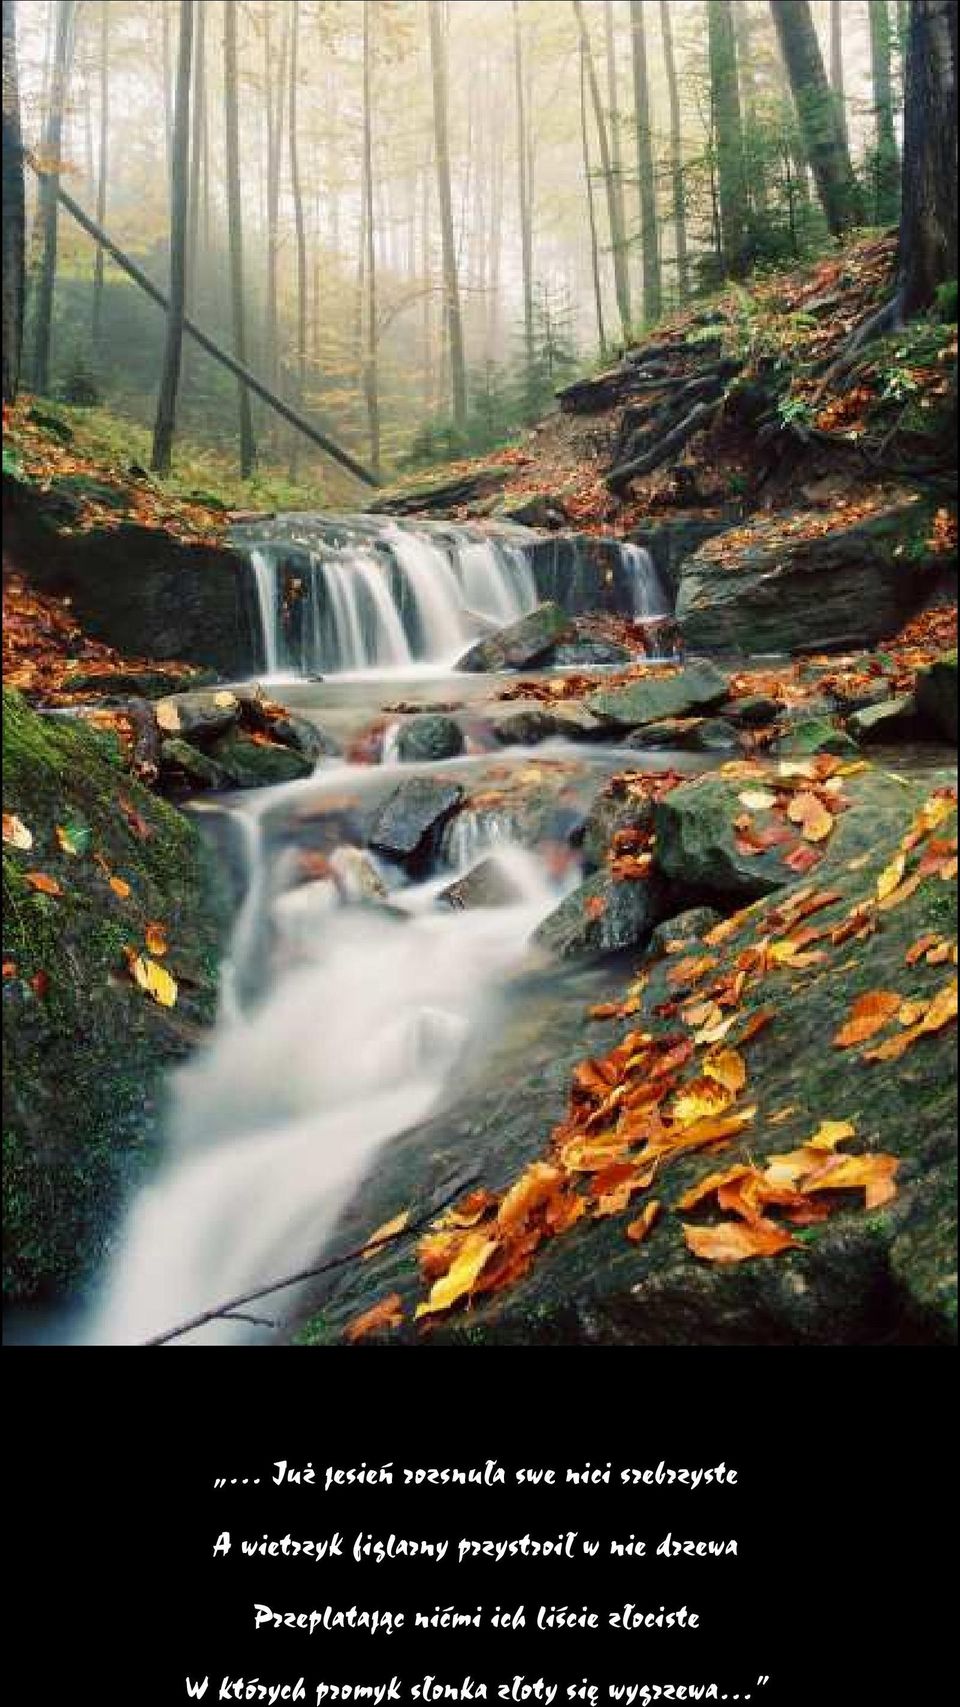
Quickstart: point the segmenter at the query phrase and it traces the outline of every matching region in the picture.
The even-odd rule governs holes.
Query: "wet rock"
[[[231,731],[214,742],[209,750],[212,757],[226,774],[231,785],[238,788],[271,786],[304,778],[312,774],[313,764],[304,755],[286,746],[256,742],[235,731]]]
[[[645,725],[628,735],[623,743],[626,747],[641,749],[658,749],[709,752],[716,751],[731,751],[739,748],[739,737],[734,724],[722,718],[676,718]]]
[[[205,742],[222,734],[238,721],[240,714],[240,701],[231,691],[223,689],[190,691],[167,695],[157,701],[154,708],[157,723],[164,734],[196,742]]]
[[[651,954],[665,954],[671,949],[675,949],[677,944],[689,945],[699,940],[715,925],[720,922],[722,915],[711,907],[702,906],[688,909],[665,920],[656,926],[651,935],[649,947]]]
[[[438,903],[457,910],[508,906],[518,904],[523,898],[522,890],[510,873],[505,863],[494,854],[476,864],[471,871],[448,886],[438,896]]]
[[[552,530],[564,528],[569,519],[562,499],[552,494],[540,493],[525,497],[518,501],[509,500],[498,503],[495,512],[501,519],[532,528],[541,528]]]
[[[615,882],[607,871],[598,871],[579,886],[537,927],[532,940],[538,947],[561,959],[604,955],[643,945],[647,942],[654,926],[662,916],[665,903],[664,888],[656,879]]]
[[[399,730],[397,745],[398,756],[403,763],[428,762],[454,757],[462,753],[465,745],[463,732],[459,724],[450,717],[438,714],[423,714],[406,719]]]
[[[777,743],[778,753],[802,756],[811,756],[822,753],[844,756],[854,756],[858,750],[856,742],[843,730],[825,718],[802,718],[782,726]]]
[[[438,840],[443,827],[463,799],[464,789],[458,784],[430,777],[417,776],[401,782],[377,811],[367,838],[370,846],[390,859],[419,866],[426,863]]]
[[[121,669],[107,674],[77,670],[64,678],[63,689],[72,692],[90,691],[98,694],[123,695],[130,694],[149,699],[155,699],[183,691],[208,687],[217,680],[217,672],[213,670],[181,670],[159,666],[150,666],[143,669]]]
[[[866,706],[853,712],[847,723],[848,730],[858,742],[865,743],[908,737],[917,731],[917,714],[914,696],[907,694]]]
[[[791,879],[792,875],[784,865],[778,848],[747,856],[737,850],[734,821],[743,811],[738,801],[738,787],[718,777],[704,776],[669,793],[655,807],[656,854],[658,869],[683,890],[750,900],[768,894]]]
[[[710,661],[696,661],[675,672],[654,672],[619,687],[598,690],[585,700],[588,709],[605,723],[617,729],[634,728],[717,706],[728,696],[728,678]]]
[[[731,699],[723,705],[723,712],[725,717],[737,723],[750,727],[761,727],[775,724],[783,713],[783,707],[780,701],[764,695],[749,695],[736,699]]]
[[[804,536],[805,517],[776,517],[752,529],[749,538],[731,546],[728,539],[709,544],[689,557],[683,566],[676,613],[687,646],[714,652],[768,653],[868,645],[894,632],[921,604],[935,560],[923,556],[930,512],[925,504],[900,504],[833,533]]]
[[[613,837],[619,831],[630,829],[647,830],[653,825],[653,806],[652,801],[614,795],[604,788],[595,798],[582,825],[575,838],[579,843],[586,868],[602,868],[605,864]]]
[[[301,753],[314,764],[325,758],[333,758],[342,756],[342,747],[322,725],[288,710],[277,716],[274,702],[258,687],[234,690],[240,705],[241,723]]]
[[[225,769],[206,753],[181,738],[171,737],[161,743],[160,751],[161,765],[165,780],[183,778],[189,784],[195,787],[214,790],[230,787],[230,778]]]
[[[387,899],[387,888],[370,857],[360,848],[344,845],[335,849],[328,857],[333,879],[342,898],[350,902],[381,902]]]
[[[942,657],[918,675],[916,686],[916,701],[918,714],[929,727],[943,738],[955,744],[958,737],[957,653],[953,652]]]
[[[582,637],[561,642],[545,655],[543,662],[550,666],[583,669],[608,666],[625,666],[633,661],[634,654],[626,647],[615,642]]]
[[[545,601],[524,617],[476,643],[461,658],[455,667],[460,670],[474,672],[491,672],[529,666],[546,654],[552,646],[567,634],[570,626],[569,618],[559,605]]]
[[[494,734],[497,740],[506,745],[534,745],[553,738],[586,739],[596,735],[601,726],[598,720],[578,700],[550,705],[533,705],[512,710],[496,715],[491,721]]]

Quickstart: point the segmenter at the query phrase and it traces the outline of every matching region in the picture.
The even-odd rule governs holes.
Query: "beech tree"
[[[25,208],[14,0],[2,0],[2,32],[3,54],[2,83],[2,396],[4,402],[12,401],[18,391],[23,329],[25,261]]]
[[[234,353],[241,364],[246,364],[245,310],[241,186],[240,179],[236,10],[231,4],[224,8],[224,102],[228,229]],[[252,472],[256,458],[250,395],[247,387],[241,380],[238,384],[241,474],[245,479]]]
[[[900,227],[900,311],[905,317],[927,307],[934,299],[939,286],[957,277],[958,245],[956,189],[957,147],[956,83],[957,51],[957,7],[949,0],[912,0],[907,41],[902,203]]]
[[[154,430],[151,466],[155,472],[166,473],[170,469],[181,367],[186,289],[186,260],[189,170],[190,103],[194,13],[194,0],[179,0],[179,40],[174,104],[170,183],[170,262],[169,303],[163,361]]]
[[[771,0],[771,10],[789,79],[806,152],[831,234],[838,237],[862,220],[862,203],[835,97],[828,82],[808,0]]]
[[[33,385],[42,395],[49,390],[53,307],[57,260],[58,230],[58,192],[61,175],[64,116],[76,10],[74,0],[59,0],[50,88],[42,146],[43,175],[40,184],[37,214],[41,251],[36,287],[36,304],[34,314]]]
[[[448,123],[448,85],[447,54],[440,0],[429,0],[429,20],[437,181],[440,212],[442,257],[454,424],[459,432],[465,431],[467,415],[467,388],[456,247],[453,220]]]
[[[722,261],[725,272],[735,277],[744,274],[749,264],[748,221],[749,208],[746,182],[743,135],[738,83],[736,40],[730,0],[708,0],[708,23],[711,96],[717,165]]]
[[[655,175],[651,131],[650,97],[648,79],[643,0],[631,0],[630,13],[638,178],[641,222],[641,248],[643,272],[643,310],[645,322],[655,321],[660,315],[662,302],[660,259]]]

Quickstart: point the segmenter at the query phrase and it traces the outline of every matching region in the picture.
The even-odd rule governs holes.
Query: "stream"
[[[419,1123],[454,1093],[463,1063],[500,1038],[509,1022],[511,988],[531,965],[530,935],[582,873],[569,837],[607,776],[637,759],[617,747],[563,743],[486,751],[470,738],[464,756],[423,765],[395,763],[395,723],[386,725],[378,764],[323,760],[306,780],[191,804],[199,822],[220,848],[240,899],[221,981],[221,1011],[213,1036],[170,1081],[162,1163],[133,1196],[115,1239],[113,1259],[77,1337],[87,1344],[136,1344],[236,1295],[319,1261],[341,1213],[391,1138]],[[461,705],[467,730],[509,678],[453,672],[452,663],[475,638],[532,610],[540,596],[530,564],[527,530],[409,525],[363,517],[295,517],[243,529],[259,613],[261,674],[272,696],[346,743],[393,704]],[[416,774],[458,783],[465,793],[460,809],[444,825],[426,869],[415,871],[362,848],[370,813],[404,780]],[[624,545],[618,598],[631,616],[669,616],[669,602],[646,551]],[[499,905],[453,906],[442,892],[495,854]],[[181,1344],[263,1341],[274,1334],[248,1321],[217,1321],[182,1337]],[[299,1295],[292,1287],[265,1314],[289,1318]],[[677,754],[650,755],[655,766],[677,764]],[[322,874],[303,880],[303,863]]]

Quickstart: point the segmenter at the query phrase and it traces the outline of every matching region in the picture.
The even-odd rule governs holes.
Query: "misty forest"
[[[7,1342],[96,1345],[933,1344],[956,1338],[957,698],[956,624],[957,7],[942,0],[3,0],[3,741],[4,1331]]]

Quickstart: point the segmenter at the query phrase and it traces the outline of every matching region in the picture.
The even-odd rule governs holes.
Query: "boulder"
[[[567,634],[570,626],[568,617],[558,604],[547,601],[537,606],[532,612],[479,641],[462,656],[455,667],[459,670],[473,672],[493,672],[513,668],[524,668],[534,663],[550,650],[553,645]]]
[[[616,729],[628,729],[686,715],[720,705],[728,694],[728,679],[713,663],[705,660],[693,662],[676,671],[652,671],[619,687],[603,688],[588,696],[585,706],[603,722]]]
[[[496,715],[491,719],[492,729],[497,740],[505,745],[534,745],[546,740],[562,737],[573,740],[589,738],[596,735],[601,726],[596,718],[577,700],[549,705],[533,704]]]
[[[155,699],[189,690],[209,687],[218,680],[215,670],[167,668],[149,665],[142,668],[122,668],[108,673],[78,670],[65,677],[63,687],[65,691],[116,695],[132,695],[148,699]]]
[[[384,902],[387,898],[387,888],[368,854],[360,848],[349,845],[343,845],[333,850],[329,857],[329,864],[334,882],[341,897],[348,902]]]
[[[860,743],[901,739],[916,733],[918,720],[914,695],[906,694],[861,707],[852,713],[847,720],[848,731]]]
[[[605,786],[596,796],[576,837],[586,868],[602,868],[605,864],[613,837],[619,831],[629,829],[649,829],[653,821],[653,806],[652,801],[611,794]]]
[[[459,724],[451,717],[439,714],[421,714],[406,719],[399,730],[397,742],[397,753],[400,761],[410,763],[437,761],[462,754],[465,745],[463,732]]]
[[[560,642],[546,654],[543,662],[551,667],[585,669],[597,667],[629,665],[635,656],[627,647],[615,642],[585,637],[579,637],[573,640]]]
[[[919,716],[933,731],[947,741],[957,744],[958,731],[957,652],[945,655],[918,674],[916,686],[916,703]]]
[[[182,777],[190,785],[205,789],[222,789],[230,786],[230,778],[226,770],[207,753],[202,751],[187,741],[176,737],[171,737],[161,743],[160,751],[161,767],[166,780],[171,772],[174,780]]]
[[[728,535],[709,543],[685,560],[675,613],[687,647],[713,652],[770,653],[869,645],[895,632],[921,604],[933,565],[924,543],[929,530],[929,508],[925,504],[900,504],[827,534],[818,514],[816,530],[807,527],[808,517],[800,512],[758,521],[731,543]]]
[[[822,753],[844,756],[854,756],[858,750],[856,742],[843,730],[826,718],[807,717],[782,725],[777,740],[778,753],[802,756],[811,756]]]
[[[645,945],[654,926],[662,916],[665,903],[663,887],[656,878],[616,882],[606,870],[600,870],[579,885],[535,930],[533,940],[537,946],[559,959],[593,957]]]
[[[415,776],[401,782],[376,812],[367,837],[370,846],[391,860],[421,866],[429,859],[444,825],[463,799],[464,791],[459,784],[426,776]]]
[[[693,907],[662,921],[652,932],[649,946],[651,954],[665,954],[672,951],[679,952],[677,945],[681,945],[685,948],[702,938],[713,926],[720,922],[721,914],[710,906]]]
[[[783,706],[780,701],[764,695],[748,695],[741,698],[734,698],[723,704],[723,713],[726,718],[749,727],[762,727],[777,723],[783,712]]]
[[[510,873],[504,861],[494,854],[482,860],[467,873],[441,891],[437,899],[439,904],[458,910],[510,906],[523,900],[523,892]]]
[[[231,785],[238,788],[272,786],[305,778],[313,772],[313,763],[300,753],[286,746],[255,741],[232,729],[213,743],[209,750],[211,756],[226,774]]]
[[[744,810],[737,797],[744,785],[707,775],[675,789],[663,797],[655,806],[656,860],[660,871],[684,892],[749,900],[768,894],[792,879],[792,873],[784,866],[779,847],[748,855],[737,849],[734,821]]]
[[[163,734],[196,742],[209,741],[224,733],[238,721],[240,714],[240,703],[236,695],[227,689],[211,690],[190,691],[166,695],[156,701],[154,711],[157,723]]]
[[[678,750],[708,752],[737,750],[740,744],[736,726],[724,718],[676,718],[643,725],[625,738],[623,745],[630,748]]]

